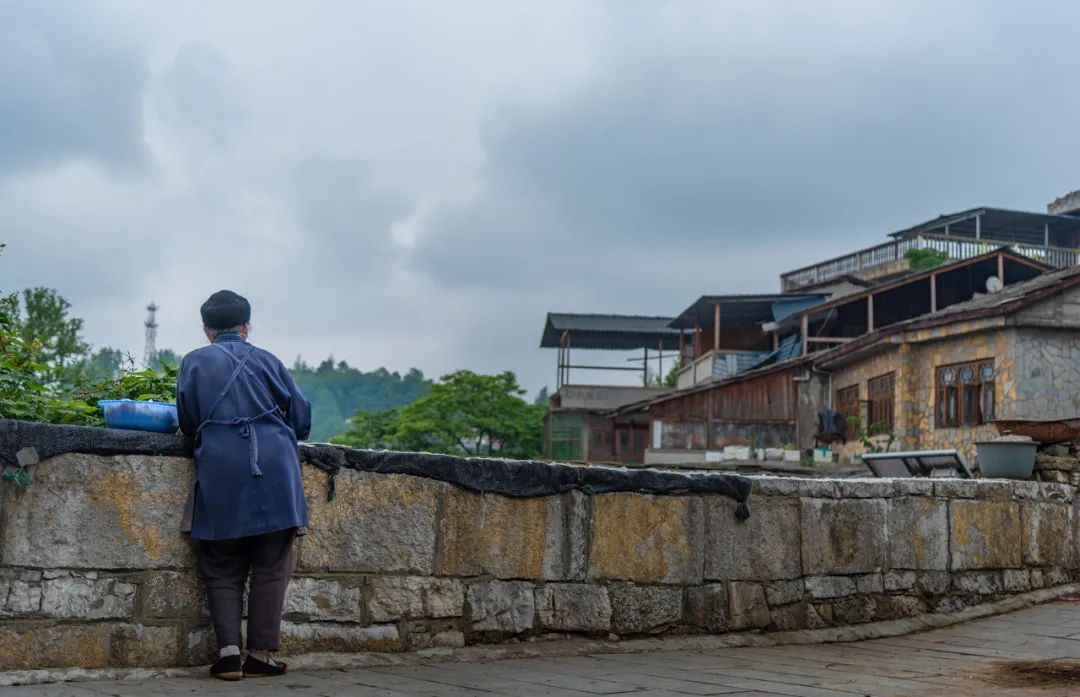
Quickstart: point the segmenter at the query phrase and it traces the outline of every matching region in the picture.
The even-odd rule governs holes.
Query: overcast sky
[[[677,314],[703,293],[775,291],[780,272],[883,240],[887,233],[946,212],[986,205],[1041,211],[1050,199],[1080,186],[1080,64],[1074,38],[1080,15],[1078,3],[908,2],[498,2],[92,2],[46,3],[0,0],[0,243],[0,291],[44,284],[70,298],[91,342],[142,354],[144,305],[153,297],[161,306],[159,345],[183,352],[200,344],[198,305],[223,286],[245,294],[254,304],[254,339],[290,363],[299,353],[313,363],[330,353],[362,369],[516,371],[530,392],[554,381],[554,353],[537,348],[546,311]]]

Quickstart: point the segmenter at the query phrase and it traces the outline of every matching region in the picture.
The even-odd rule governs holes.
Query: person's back
[[[219,291],[202,306],[204,329],[211,345],[188,353],[182,361],[177,388],[177,401],[181,430],[195,439],[196,481],[191,509],[190,536],[200,542],[200,559],[221,656],[210,672],[216,677],[235,680],[246,675],[272,675],[285,673],[285,666],[270,659],[269,652],[278,650],[282,608],[291,570],[293,538],[309,524],[302,484],[297,440],[306,437],[310,430],[310,405],[302,396],[284,365],[272,354],[247,343],[251,305],[231,291]],[[241,629],[244,589],[249,572],[251,576],[249,599],[248,661],[240,663]]]

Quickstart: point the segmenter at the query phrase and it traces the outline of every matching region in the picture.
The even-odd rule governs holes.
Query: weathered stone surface
[[[913,571],[891,571],[883,574],[883,583],[885,591],[905,591],[914,588],[916,584],[916,573]]]
[[[957,500],[950,502],[951,516],[951,570],[1015,568],[1021,566],[1023,545],[1019,503],[1014,502]]]
[[[181,573],[169,571],[156,573],[152,579],[143,584],[144,606],[144,616],[154,618],[194,618],[209,615],[204,585],[196,573]]]
[[[856,595],[837,599],[832,601],[832,612],[834,622],[843,625],[864,623],[872,621],[878,611],[876,598],[872,596]]]
[[[802,602],[793,603],[776,607],[770,607],[771,623],[770,628],[779,631],[788,631],[802,629],[807,627],[808,620],[807,615],[807,604]]]
[[[89,620],[112,619],[126,619],[134,617],[137,586],[114,579],[91,579],[78,576],[63,576],[58,578],[43,581],[41,595],[41,611],[43,615],[56,618]]]
[[[34,485],[18,493],[8,489],[0,515],[0,528],[9,532],[0,538],[0,557],[8,565],[81,569],[101,568],[134,569],[193,566],[192,548],[178,529],[193,466],[189,459],[174,457],[150,457],[138,455],[107,457],[71,453],[48,459],[35,466]],[[14,534],[10,531],[33,531],[26,534]]]
[[[944,500],[922,497],[891,498],[888,502],[888,538],[889,566],[894,569],[931,570],[946,570],[948,566],[948,505]]]
[[[728,597],[727,583],[717,583],[686,588],[685,593],[685,616],[688,624],[714,633],[721,633],[729,630],[731,626],[731,620]]]
[[[731,626],[733,630],[758,629],[767,627],[771,622],[771,617],[762,584],[734,581],[729,584],[729,595]]]
[[[881,499],[803,499],[801,503],[802,551],[802,572],[811,575],[852,574],[880,571],[886,564],[887,555],[886,532],[886,502]]]
[[[780,581],[766,584],[765,587],[766,598],[770,607],[785,605],[797,602],[803,599],[804,593],[804,582],[801,578],[788,581]]]
[[[934,492],[934,483],[931,479],[911,478],[898,478],[893,481],[893,490],[891,496],[895,497],[916,496],[933,496]]]
[[[803,479],[797,478],[760,476],[753,479],[752,497],[755,499],[760,496],[797,496],[821,498],[836,498],[840,493],[836,482],[831,480],[817,479]]]
[[[1055,567],[1043,570],[1044,581],[1047,587],[1051,587],[1070,583],[1072,580],[1067,570]]]
[[[431,575],[434,569],[437,501],[440,495],[452,487],[448,484],[411,476],[379,474],[342,470],[336,478],[336,499],[326,502],[327,479],[321,472],[311,467],[304,467],[304,485],[308,493],[311,533],[299,540],[299,571],[378,572],[409,572]]]
[[[948,572],[938,571],[931,571],[929,572],[923,572],[918,574],[916,586],[919,591],[926,594],[934,596],[943,594],[950,588],[952,581],[952,577]]]
[[[42,593],[40,572],[23,573],[0,577],[0,618],[7,618],[16,617],[38,613],[41,608]]]
[[[218,657],[218,650],[216,644],[216,639],[212,628],[208,626],[202,626],[189,631],[186,638],[186,648],[182,665],[193,666],[212,664]]]
[[[442,575],[467,576],[487,575],[507,579],[561,580],[573,576],[572,571],[583,569],[584,559],[572,560],[570,553],[583,557],[585,547],[571,550],[568,544],[566,505],[572,505],[567,495],[531,498],[513,498],[490,494],[480,494],[454,488],[446,492],[442,518],[439,524],[441,550],[437,564],[437,572]],[[579,528],[584,526],[584,516],[573,520]]]
[[[291,582],[286,595],[284,612],[286,616],[299,615],[310,620],[322,620],[361,623],[365,621],[361,596],[361,588],[356,584],[343,583],[335,580],[294,577]]]
[[[372,621],[385,622],[406,619],[458,617],[464,614],[465,586],[460,580],[449,578],[411,577],[395,577],[381,576],[370,579],[368,607]]]
[[[856,586],[857,592],[863,594],[884,593],[884,584],[882,574],[876,573],[858,576],[854,578]]]
[[[467,592],[468,615],[474,630],[484,632],[494,631],[515,634],[529,630],[533,627],[535,611],[534,589],[533,584],[526,582],[486,581],[470,585]]]
[[[839,598],[849,595],[855,594],[857,590],[855,582],[851,578],[840,576],[818,576],[805,578],[805,586],[807,594],[812,598],[819,599]]]
[[[1023,506],[1024,526],[1024,564],[1038,566],[1058,565],[1068,568],[1073,566],[1076,558],[1075,543],[1074,509],[1071,505],[1051,503],[1025,502]]]
[[[1040,589],[1045,587],[1044,572],[1040,569],[1031,569],[1029,573],[1029,581],[1032,589]]]
[[[948,498],[952,499],[963,498],[973,499],[977,497],[978,484],[976,480],[954,479],[944,479],[935,481],[935,495],[942,498]]]
[[[890,480],[876,479],[843,479],[838,481],[839,497],[844,498],[886,498],[892,496],[894,491],[894,485]]]
[[[801,556],[792,553],[800,538],[800,512],[798,499],[791,497],[770,497],[753,500],[753,513],[749,519],[739,520],[734,516],[735,503],[728,498],[718,497],[706,497],[705,576],[709,580],[756,580],[763,581],[798,578],[801,574]]]
[[[640,586],[629,584],[618,584],[609,588],[608,592],[612,610],[612,631],[621,634],[629,634],[652,633],[680,623],[683,611],[683,600],[682,589],[676,587],[654,586]]]
[[[1075,489],[1067,484],[1051,483],[1044,482],[1039,484],[1041,497],[1046,500],[1051,501],[1058,501],[1065,502],[1072,501],[1075,495]]]
[[[1002,580],[1005,590],[1009,592],[1026,592],[1032,589],[1031,579],[1028,570],[1024,569],[1009,569],[1002,572]]]
[[[632,581],[643,583],[695,584],[701,582],[703,569],[703,519],[701,498],[689,496],[657,496],[627,493],[596,495],[593,500],[594,515],[590,553],[590,577],[595,579]]]
[[[605,587],[591,584],[579,583],[570,584],[548,584],[536,590],[536,606],[541,628],[556,631],[591,632],[608,631],[611,627],[612,607]]]
[[[154,627],[109,623],[49,626],[35,626],[22,629],[0,627],[0,670],[21,670],[76,666],[88,669],[110,667],[150,667],[175,665],[180,657],[179,633],[175,627]]]
[[[296,624],[289,622],[282,622],[281,650],[288,654],[323,652],[354,653],[370,651],[387,652],[394,652],[403,650],[402,642],[396,625],[375,625],[364,627],[353,625],[330,623],[312,623]]]
[[[1001,572],[971,572],[961,573],[954,576],[952,585],[955,590],[961,593],[968,593],[980,595],[989,595],[998,594],[1004,592],[1004,586]]]
[[[887,621],[924,614],[929,611],[929,607],[924,600],[916,596],[900,595],[884,595],[874,597],[874,609],[873,620],[878,621]]]
[[[422,621],[406,622],[403,633],[407,643],[406,648],[410,651],[415,651],[439,648],[459,648],[465,645],[465,635],[461,630],[451,626],[429,625]]]

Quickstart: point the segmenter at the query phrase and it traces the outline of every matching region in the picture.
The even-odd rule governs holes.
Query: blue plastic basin
[[[103,400],[98,402],[104,413],[104,419],[108,428],[123,429],[167,433],[175,433],[179,428],[176,404],[122,399],[124,400]]]

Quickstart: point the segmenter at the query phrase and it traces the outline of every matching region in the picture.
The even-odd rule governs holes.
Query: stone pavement
[[[957,697],[967,695],[1080,695],[1080,602],[1059,602],[916,635],[852,643],[721,649],[706,651],[660,651],[643,654],[617,654],[363,668],[333,671],[297,671],[283,678],[232,683],[189,677],[134,681],[92,682],[0,688],[1,697],[124,697],[198,695],[237,697],[325,696],[330,697],[457,697],[475,695],[535,697],[594,697],[598,695],[632,695],[636,697],[670,697],[691,695],[826,697],[916,695]]]

